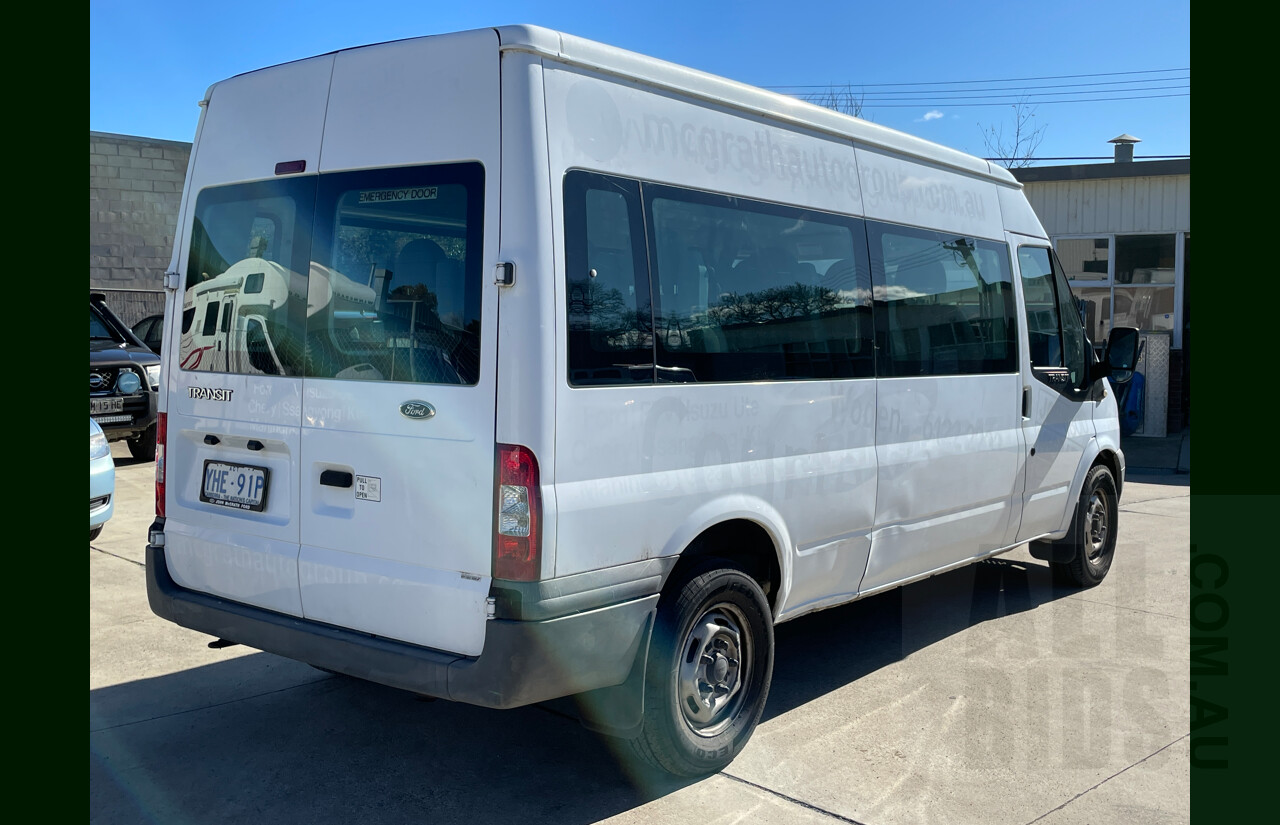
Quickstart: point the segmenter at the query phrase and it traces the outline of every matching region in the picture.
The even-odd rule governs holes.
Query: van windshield
[[[182,369],[231,373],[446,384],[476,384],[479,372],[483,169],[476,163],[307,176],[206,189],[198,197],[187,276],[180,355]]]

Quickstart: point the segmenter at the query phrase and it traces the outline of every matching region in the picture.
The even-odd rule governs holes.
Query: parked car
[[[132,330],[137,337],[141,339],[146,346],[158,355],[161,350],[161,343],[163,332],[163,314],[156,314],[145,318],[133,325]]]
[[[157,400],[161,359],[108,308],[103,293],[90,293],[90,415],[100,425],[108,441],[126,440],[133,457],[146,461],[155,460]]]
[[[95,540],[100,534],[105,524],[112,516],[114,507],[114,465],[108,441],[102,429],[94,419],[90,417],[90,541]]]

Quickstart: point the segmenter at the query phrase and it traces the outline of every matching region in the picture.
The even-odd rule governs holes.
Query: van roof
[[[792,97],[609,45],[535,25],[494,26],[502,51],[526,52],[548,59],[761,117],[951,169],[1018,189],[1023,187],[1008,170],[981,158],[890,128]],[[383,45],[376,43],[324,53],[328,54]],[[207,102],[212,91],[212,85],[204,96]]]

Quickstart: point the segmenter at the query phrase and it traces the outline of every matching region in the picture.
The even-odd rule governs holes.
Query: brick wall
[[[163,273],[170,263],[181,194],[192,144],[90,131],[91,165],[90,197],[91,233],[90,287],[97,289],[161,290]]]

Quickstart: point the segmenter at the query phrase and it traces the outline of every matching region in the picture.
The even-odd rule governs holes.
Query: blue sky
[[[1007,137],[1013,128],[1016,88],[995,92],[1014,96],[990,105],[959,105],[991,99],[965,97],[1003,87],[1033,87],[1042,97],[1030,123],[1043,129],[1037,157],[1110,156],[1109,139],[1126,132],[1142,138],[1136,156],[1190,154],[1190,0],[1046,4],[1023,2],[816,2],[615,2],[484,0],[469,3],[389,0],[288,2],[227,0],[214,4],[92,0],[90,8],[90,130],[190,142],[198,120],[197,102],[210,84],[241,72],[356,45],[507,23],[543,25],[759,86],[776,87],[847,85],[864,93],[864,115],[879,123],[984,157],[992,154],[983,141],[983,127],[1002,126]],[[875,105],[878,95],[901,100],[916,91],[902,106]],[[1093,102],[1048,103],[1085,97]],[[877,84],[929,84],[912,88]],[[1099,101],[1099,97],[1148,98]]]

